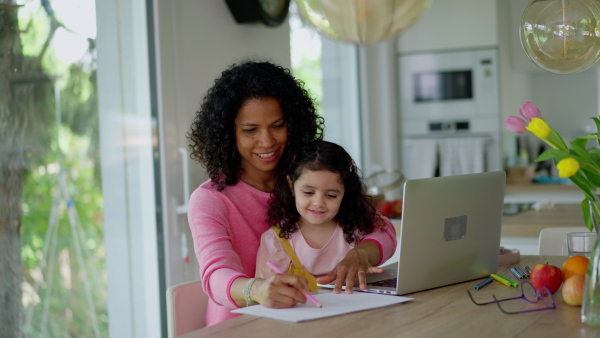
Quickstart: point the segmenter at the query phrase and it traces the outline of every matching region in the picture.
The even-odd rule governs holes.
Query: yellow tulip
[[[526,128],[529,131],[539,138],[543,139],[547,138],[550,134],[551,130],[547,123],[541,118],[532,118],[531,121]]]
[[[570,177],[574,175],[579,171],[580,167],[580,165],[578,161],[573,158],[566,158],[558,162],[556,166],[559,171],[559,176],[562,178],[566,178]]]

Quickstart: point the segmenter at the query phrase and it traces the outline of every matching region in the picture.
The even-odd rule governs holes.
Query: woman
[[[188,216],[204,290],[210,297],[207,313],[207,326],[238,316],[230,313],[231,309],[257,303],[274,308],[287,308],[307,301],[302,292],[307,290],[306,280],[292,275],[277,275],[264,279],[254,279],[256,256],[262,233],[270,229],[266,217],[270,201],[270,194],[280,166],[288,165],[299,146],[311,141],[321,139],[323,134],[323,119],[317,115],[311,98],[302,83],[293,78],[288,70],[267,62],[248,61],[229,67],[208,91],[188,133],[192,158],[204,165],[210,178],[194,191],[190,198]],[[366,274],[383,271],[375,267],[393,255],[396,245],[394,227],[386,218],[386,225],[366,237],[361,243],[351,250],[329,275],[319,278],[317,282],[325,284],[335,281],[334,293],[339,293],[345,283],[350,293],[357,276],[361,289],[366,288]]]

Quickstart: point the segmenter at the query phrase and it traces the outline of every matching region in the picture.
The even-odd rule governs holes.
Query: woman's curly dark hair
[[[323,138],[324,125],[323,118],[318,115],[308,91],[304,89],[304,83],[294,78],[288,69],[265,61],[248,60],[238,64],[233,64],[216,79],[214,86],[209,89],[199,109],[196,113],[190,129],[186,134],[191,152],[191,158],[204,165],[212,182],[218,186],[218,190],[222,190],[228,185],[235,185],[239,179],[241,159],[237,150],[234,121],[240,109],[248,100],[269,97],[278,100],[288,127],[287,143],[282,158],[289,157],[289,152],[295,152],[300,145]]]
[[[281,229],[280,236],[289,239],[292,233],[296,231],[301,217],[298,212],[295,204],[295,200],[288,182],[288,176],[293,185],[305,169],[313,171],[328,171],[339,174],[345,189],[344,195],[338,212],[334,219],[342,228],[347,242],[356,244],[377,227],[384,228],[385,223],[377,212],[373,204],[372,197],[366,194],[366,189],[359,175],[358,169],[351,157],[340,145],[326,141],[315,141],[302,146],[288,163],[292,162],[277,178],[271,195],[272,199],[268,213],[268,224],[277,226]]]

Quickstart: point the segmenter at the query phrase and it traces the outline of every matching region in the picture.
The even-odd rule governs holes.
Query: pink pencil
[[[316,306],[320,308],[322,308],[322,306],[313,296],[306,292],[303,292],[303,293],[308,300]],[[278,267],[271,262],[267,260],[266,265],[274,271],[279,274],[284,274]]]

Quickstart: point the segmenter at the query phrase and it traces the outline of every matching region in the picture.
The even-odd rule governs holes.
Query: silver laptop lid
[[[506,175],[504,171],[410,180],[405,183],[402,218],[399,236],[399,256],[397,294],[405,294],[487,276],[491,273],[497,273]]]

